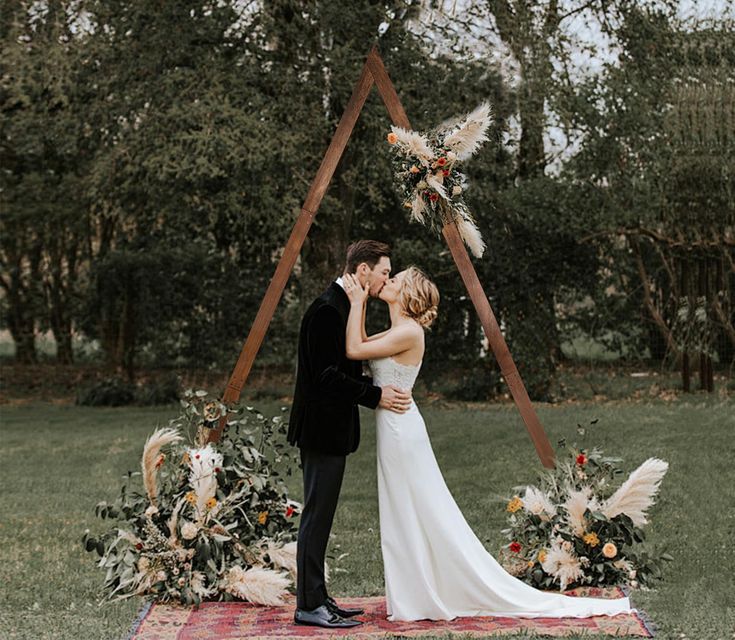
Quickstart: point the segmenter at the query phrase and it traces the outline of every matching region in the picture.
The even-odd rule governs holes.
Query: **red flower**
[[[511,552],[516,553],[520,552],[521,548],[521,544],[516,541],[513,541],[509,546],[509,548]]]
[[[434,192],[429,195],[429,197],[430,201],[435,202],[439,199],[439,194],[435,192]]]
[[[286,509],[285,515],[287,518],[292,517],[295,512],[295,510],[292,506],[288,505]]]
[[[198,459],[200,459],[200,454],[195,454],[195,458]]]
[[[140,543],[136,543],[135,548],[138,550],[142,550],[143,548],[143,544],[139,542]]]
[[[582,453],[581,453],[576,457],[576,462],[578,465],[582,465],[586,464],[587,460],[587,457]]]
[[[215,473],[218,473],[222,470],[218,467],[215,467],[214,470]]]
[[[449,176],[450,172],[450,170],[446,169],[445,168],[442,172],[443,176],[445,177]]]
[[[446,164],[447,160],[445,157],[439,157],[436,162],[438,166],[442,167],[443,166]]]

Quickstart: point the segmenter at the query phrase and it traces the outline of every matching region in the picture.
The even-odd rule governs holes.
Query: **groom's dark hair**
[[[365,262],[372,270],[381,257],[391,257],[391,251],[389,245],[378,241],[370,240],[360,240],[348,245],[346,257],[345,273],[354,274],[358,265]]]

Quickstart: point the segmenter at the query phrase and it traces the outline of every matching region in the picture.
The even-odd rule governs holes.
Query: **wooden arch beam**
[[[311,186],[257,314],[221,400],[226,404],[237,402],[251,369],[308,232],[369,93],[375,84],[394,125],[407,129],[411,128],[409,120],[377,49],[374,45],[368,55],[359,78]],[[455,223],[450,221],[443,229],[443,234],[507,384],[542,463],[547,468],[554,468],[554,453],[544,430],[532,405],[524,385]],[[217,427],[209,432],[209,441],[218,442],[227,420],[223,418]]]

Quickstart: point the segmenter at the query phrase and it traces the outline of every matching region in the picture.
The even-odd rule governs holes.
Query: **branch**
[[[566,13],[559,17],[558,23],[560,23],[567,18],[572,16],[585,10],[596,4],[597,4],[597,0],[591,0],[591,1],[584,3],[578,7]]]
[[[673,354],[678,354],[678,349],[672,335],[671,331],[659,311],[656,307],[651,295],[649,280],[641,255],[639,240],[637,236],[631,236],[631,244],[635,257],[638,273],[642,284],[644,301],[645,305],[656,325],[659,329],[665,339],[668,348]]]

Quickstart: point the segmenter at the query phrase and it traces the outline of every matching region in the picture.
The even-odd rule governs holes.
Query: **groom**
[[[346,628],[361,625],[351,617],[362,614],[363,610],[342,608],[327,594],[324,571],[325,553],[341,487],[347,455],[357,449],[360,437],[358,404],[373,409],[379,406],[402,414],[410,407],[411,395],[391,385],[379,387],[372,384],[372,379],[362,375],[362,362],[347,360],[344,335],[351,304],[339,277],[310,306],[302,319],[298,344],[298,363],[293,405],[289,424],[288,441],[300,448],[304,488],[304,500],[297,545],[297,606],[294,623],[331,628]],[[344,273],[356,275],[362,286],[368,285],[371,297],[377,297],[387,280],[391,270],[389,245],[371,240],[361,240],[348,246]]]

